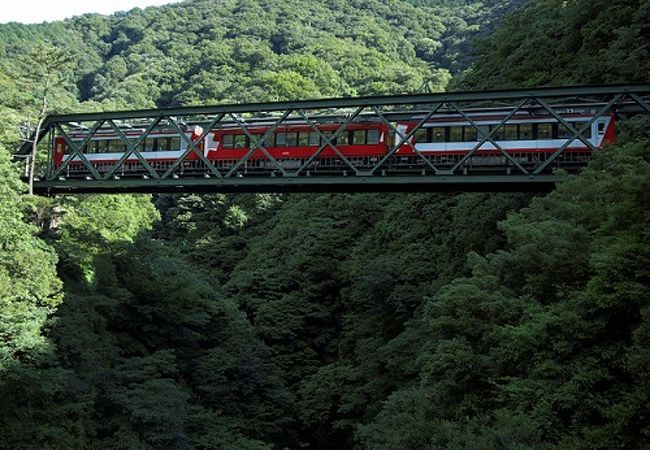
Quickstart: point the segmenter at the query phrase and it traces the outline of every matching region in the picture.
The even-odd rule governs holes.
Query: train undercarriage
[[[434,155],[424,155],[430,164],[419,156],[392,156],[372,173],[381,176],[414,174],[429,175],[434,174],[433,166],[440,171],[450,171],[463,159],[463,154],[451,155]],[[293,174],[306,164],[306,158],[277,159],[277,164],[267,159],[250,159],[236,167],[240,161],[219,159],[211,163],[224,175],[232,171],[231,176],[282,176],[279,164],[287,174]],[[300,172],[300,176],[338,176],[355,175],[356,171],[366,173],[375,168],[380,158],[375,157],[348,157],[349,164],[339,158],[320,158],[313,161]],[[472,155],[454,173],[463,175],[480,174],[509,174],[519,172],[519,168],[502,154]],[[557,168],[572,172],[581,169],[594,157],[590,151],[570,151],[559,155],[544,171],[550,173]],[[513,160],[528,171],[533,171],[551,157],[552,153],[526,153],[510,153]],[[179,177],[192,177],[210,175],[210,171],[202,161],[198,160],[183,161],[172,173]],[[127,161],[112,174],[117,177],[142,177],[150,174],[145,167],[138,161]],[[81,163],[76,161],[69,164],[64,173],[67,178],[85,178],[88,174],[88,169]],[[174,164],[174,160],[162,161],[148,161],[152,169],[162,175]],[[102,176],[113,168],[114,162],[100,162],[91,164]]]

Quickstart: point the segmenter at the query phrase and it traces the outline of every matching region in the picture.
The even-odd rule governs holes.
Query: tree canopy
[[[648,10],[644,2],[414,0],[409,1],[189,0],[183,3],[107,16],[88,15],[43,25],[0,24],[0,111],[3,115],[0,161],[0,446],[9,448],[204,449],[346,448],[357,449],[513,448],[642,448],[649,445],[650,341],[649,271],[650,136],[643,120],[619,125],[617,145],[606,148],[587,169],[548,194],[356,194],[81,196],[41,199],[27,195],[6,149],[17,147],[20,122],[34,120],[44,69],[28,78],[30,54],[53,46],[73,65],[53,88],[51,104],[57,112],[356,95],[409,93],[429,89],[471,89],[647,80]]]

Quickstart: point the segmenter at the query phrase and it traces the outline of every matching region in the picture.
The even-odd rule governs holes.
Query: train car
[[[149,134],[142,144],[138,146],[138,150],[152,167],[157,170],[164,169],[181,156],[187,148],[187,143],[177,132],[158,130]],[[100,172],[109,171],[127,150],[127,146],[117,135],[114,130],[99,130],[82,150],[87,160]],[[70,149],[65,139],[58,135],[54,140],[53,159],[54,166],[58,167],[69,157]],[[131,154],[124,162],[120,170],[120,174],[137,173],[143,169],[137,155]],[[79,157],[75,157],[68,166],[67,175],[85,175],[87,171]],[[145,129],[130,129],[123,131],[123,134],[134,143],[144,133]],[[80,145],[84,142],[86,135],[83,131],[70,132],[70,138],[76,145]],[[200,127],[195,127],[190,131],[185,132],[188,138],[195,141],[203,131]],[[206,138],[205,142],[200,142],[196,144],[202,152],[209,144]],[[191,162],[199,159],[197,155],[193,153],[187,156],[187,160]]]
[[[440,114],[431,117],[405,142],[400,138],[412,132],[422,118],[415,114],[407,120],[394,121],[390,127],[376,118],[350,124],[333,142],[339,152],[326,145],[316,157],[311,158],[325,143],[324,138],[332,136],[341,124],[333,122],[318,124],[316,130],[307,124],[285,124],[269,132],[272,123],[259,123],[247,129],[248,134],[238,127],[228,126],[204,133],[199,125],[185,131],[186,139],[172,130],[153,131],[137,149],[155,170],[166,170],[188,149],[187,139],[195,142],[200,152],[220,170],[237,170],[239,174],[260,175],[274,173],[280,164],[287,171],[296,170],[310,161],[305,170],[311,175],[338,173],[351,169],[341,156],[360,170],[372,168],[397,144],[398,148],[382,167],[382,173],[424,171],[430,170],[424,159],[440,169],[451,168],[471,151],[475,150],[463,165],[466,171],[502,171],[512,165],[512,161],[531,168],[544,161],[571,138],[572,134],[562,123],[548,115],[515,114],[503,126],[497,127],[506,116],[507,110],[468,113],[473,123],[485,134],[492,133],[493,142],[485,142],[476,148],[482,140],[481,135],[469,121],[458,114]],[[109,171],[128,149],[113,130],[103,130],[96,133],[82,151],[87,159],[100,173]],[[598,149],[615,140],[613,115],[605,115],[596,119],[584,136]],[[556,161],[555,166],[569,169],[583,165],[593,157],[591,148],[576,138]],[[189,152],[177,171],[182,175],[206,173],[205,163],[193,152]],[[116,175],[137,176],[147,173],[135,154],[131,154],[124,162]],[[69,149],[63,137],[55,137],[53,165],[58,166],[69,157]],[[578,129],[593,119],[593,115],[568,112],[562,118]],[[67,165],[66,176],[85,176],[87,171],[78,156]],[[127,138],[136,141],[145,129],[131,129],[124,132]],[[80,145],[87,134],[72,132],[69,138]],[[251,137],[262,142],[263,148],[253,148]],[[509,158],[505,157],[500,149],[508,153]],[[198,138],[204,134],[204,138],[198,143]],[[399,130],[397,136],[391,129]],[[237,164],[243,158],[245,163]]]
[[[287,126],[279,127],[263,141],[263,146],[268,154],[281,164],[284,169],[295,170],[302,166],[325,142],[324,138],[330,138],[340,127],[336,124],[325,124],[317,127],[318,131],[309,126]],[[376,123],[350,124],[333,142],[339,152],[353,164],[357,166],[369,166],[377,162],[386,152],[389,133],[387,125]],[[240,129],[231,129],[214,132],[214,151],[210,153],[210,158],[216,161],[217,167],[228,169],[234,167],[237,161],[244,157],[251,149],[251,139]],[[309,169],[314,170],[336,169],[342,167],[342,161],[337,153],[331,146],[326,145],[315,159]],[[247,170],[272,170],[276,165],[268,158],[264,151],[258,148],[250,154],[246,166]],[[257,128],[248,130],[256,139],[261,140],[269,128]]]
[[[515,116],[502,126],[498,127],[505,115],[482,114],[471,117],[473,122],[486,135],[494,131],[491,139],[516,161],[524,166],[533,166],[545,160],[568,141],[573,136],[568,128],[554,118],[546,116],[532,117],[525,115]],[[459,117],[443,119],[439,118],[429,121],[416,131],[410,142],[414,145],[403,144],[396,154],[403,166],[421,161],[416,152],[427,158],[436,166],[445,167],[454,165],[469,152],[475,149],[482,139],[476,128],[467,121]],[[593,122],[584,135],[593,146],[600,149],[605,145],[614,143],[615,127],[613,115],[603,115]],[[484,143],[477,149],[468,162],[469,166],[491,168],[509,163],[504,154],[490,141]],[[577,165],[583,165],[593,158],[592,149],[579,139],[574,139],[557,161],[567,168]],[[595,117],[593,115],[579,114],[565,114],[562,118],[578,130]],[[418,122],[411,121],[398,124],[397,128],[404,136],[416,127]]]

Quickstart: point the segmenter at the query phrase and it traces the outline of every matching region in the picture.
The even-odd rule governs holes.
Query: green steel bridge
[[[299,101],[172,108],[130,111],[52,115],[45,119],[41,128],[26,141],[15,155],[29,166],[35,140],[38,154],[47,154],[47,160],[39,163],[34,181],[34,192],[44,196],[65,193],[188,192],[205,192],[460,191],[548,190],[568,175],[554,170],[572,142],[580,141],[594,152],[598,151],[585,134],[598,117],[609,114],[622,121],[639,114],[650,114],[650,83],[612,85],[556,87],[545,88],[328,99]],[[550,118],[565,126],[571,135],[566,142],[533,167],[520,164],[496,141],[495,133],[518,113]],[[441,167],[418,151],[409,143],[417,131],[432,117],[445,114],[460,117],[477,131],[476,146],[451,166]],[[271,134],[279,127],[299,124],[310,127],[322,136],[311,155],[297,167],[285,168],[266,150],[264,136],[254,135],[250,130],[263,122]],[[396,139],[388,147],[387,153],[370,166],[360,167],[344,155],[336,145],[336,138],[352,124],[378,122],[393,132]],[[228,169],[221,168],[206,157],[199,144],[212,130],[235,127],[249,138],[250,149]],[[163,129],[174,133],[185,141],[185,150],[168,166],[161,168],[149,163],[140,146],[151,134]],[[86,158],[85,147],[92,139],[107,130],[122,142],[126,151],[108,167],[97,168]],[[421,170],[405,173],[386,171],[385,167],[400,147],[408,144],[420,159]],[[485,143],[492,145],[503,157],[504,164],[482,172],[467,170],[474,156]],[[339,156],[341,169],[338,173],[314,174],[308,169],[325,149],[332,149]],[[249,174],[241,170],[255,151],[263,153],[274,168],[267,175]],[[479,126],[470,116],[470,111],[498,110],[508,112],[494,129]],[[594,119],[576,128],[562,116],[573,111],[587,111]],[[62,138],[70,150],[62,162],[55,164],[53,143]],[[141,170],[135,175],[124,175],[124,165],[136,158]],[[201,164],[202,172],[182,170],[190,156]],[[326,138],[317,127],[323,123],[336,124],[336,131]],[[398,129],[396,121],[415,120],[418,124],[408,132]],[[70,166],[73,162],[84,166],[84,176],[70,176]],[[195,140],[188,138],[186,130],[199,125],[202,134]],[[129,130],[139,130],[136,139]]]

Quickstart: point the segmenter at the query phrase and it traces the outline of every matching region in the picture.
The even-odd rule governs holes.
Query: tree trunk
[[[46,116],[47,108],[47,99],[50,87],[50,80],[48,76],[42,99],[42,105],[32,143],[32,150],[29,163],[29,172],[28,176],[29,194],[33,196],[34,190],[34,177],[35,173],[36,157],[40,131]]]

